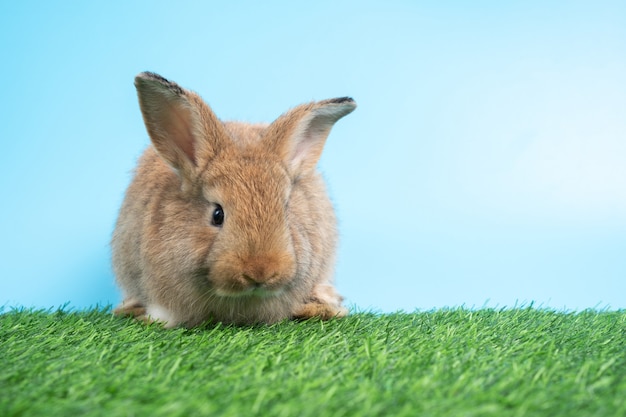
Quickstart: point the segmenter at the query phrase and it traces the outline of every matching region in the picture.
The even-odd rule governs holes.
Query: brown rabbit
[[[341,304],[342,298],[333,287],[332,274],[337,240],[336,219],[322,179],[316,168],[326,139],[335,122],[355,109],[357,104],[350,98],[338,98],[301,105],[287,112],[269,125],[222,122],[199,96],[154,73],[144,72],[135,77],[140,107],[152,144],[141,157],[121,209],[112,240],[113,267],[125,300],[113,311],[120,315],[131,315],[148,322],[159,321],[169,328],[179,326],[191,327],[207,321],[241,324],[271,323],[288,318],[318,317],[325,319],[345,316],[348,312]]]

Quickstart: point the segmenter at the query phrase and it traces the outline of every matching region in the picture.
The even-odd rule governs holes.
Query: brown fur
[[[342,298],[333,287],[332,276],[337,239],[336,220],[321,177],[315,168],[330,130],[337,120],[354,110],[356,104],[349,98],[334,99],[297,106],[268,125],[252,125],[235,122],[221,122],[199,96],[155,74],[142,72],[135,79],[142,114],[153,145],[144,152],[122,206],[112,240],[113,264],[117,281],[124,294],[124,301],[114,312],[120,315],[130,315],[144,321],[162,321],[167,327],[194,326],[206,321],[219,321],[236,324],[271,323],[288,318],[318,317],[325,319],[344,316],[348,312],[341,304]],[[217,204],[224,208],[225,219],[221,228],[212,224],[212,214]]]

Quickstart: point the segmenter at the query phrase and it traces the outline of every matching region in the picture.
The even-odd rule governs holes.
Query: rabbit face
[[[291,182],[286,170],[274,161],[244,156],[228,160],[216,161],[209,166],[203,176],[202,194],[209,207],[206,220],[215,230],[215,237],[207,260],[208,270],[207,278],[216,295],[227,297],[241,297],[245,296],[268,297],[282,293],[291,284],[296,272],[296,259],[288,225],[286,221]]]

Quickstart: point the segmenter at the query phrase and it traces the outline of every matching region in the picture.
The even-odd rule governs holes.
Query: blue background
[[[2,147],[0,154],[0,306],[52,307],[69,302],[75,309],[119,302],[110,265],[109,238],[134,163],[148,142],[132,81],[139,71],[152,70],[200,93],[222,119],[269,122],[290,107],[309,100],[352,95],[359,108],[337,124],[328,141],[321,164],[340,217],[342,240],[336,274],[338,286],[350,306],[385,311],[424,309],[448,306],[511,306],[529,304],[559,309],[626,308],[626,3],[618,1],[509,2],[491,1],[465,2],[366,1],[264,2],[119,1],[91,2],[0,2],[0,136]]]

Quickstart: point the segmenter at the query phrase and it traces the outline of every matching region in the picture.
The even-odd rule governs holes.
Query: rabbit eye
[[[212,214],[212,225],[217,226],[222,226],[224,219],[224,212],[222,207],[218,204],[216,204],[216,206]]]

